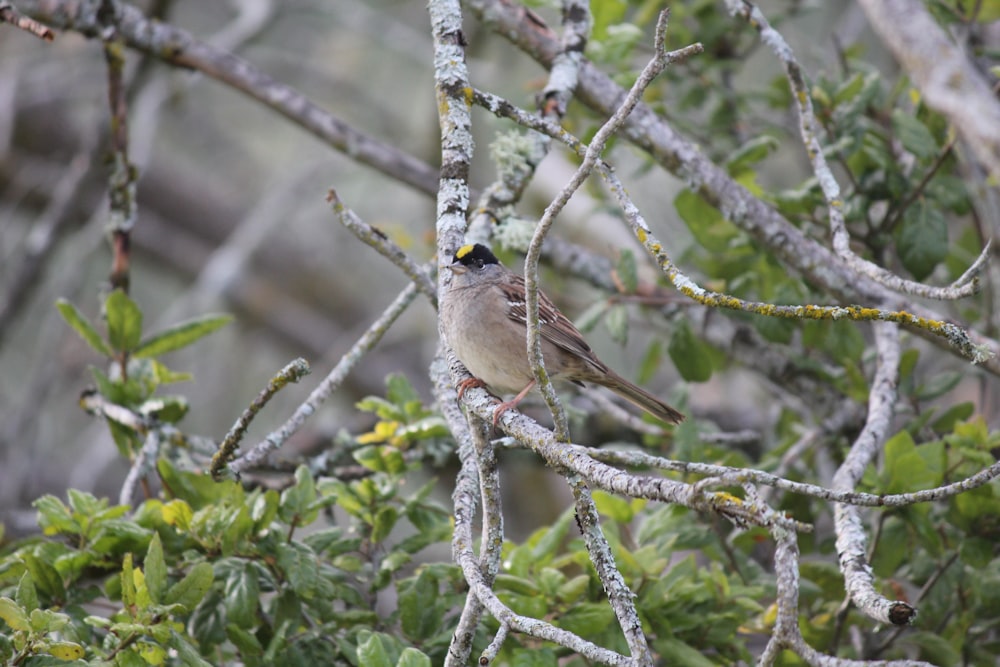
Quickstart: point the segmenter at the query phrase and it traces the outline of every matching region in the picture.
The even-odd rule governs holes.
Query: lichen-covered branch
[[[866,424],[831,482],[834,491],[852,491],[861,478],[865,469],[881,450],[888,436],[897,396],[896,387],[898,379],[900,355],[899,332],[896,326],[889,324],[879,324],[874,327],[877,352],[877,365],[870,392]],[[875,589],[872,570],[867,561],[865,532],[859,509],[852,505],[836,504],[834,509],[837,551],[847,591],[851,599],[863,613],[879,621],[900,625],[912,622],[916,615],[916,610],[905,602],[888,600]]]

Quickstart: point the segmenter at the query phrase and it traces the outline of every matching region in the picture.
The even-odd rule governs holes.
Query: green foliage
[[[46,655],[70,655],[89,664],[214,664],[238,659],[247,665],[273,664],[268,656],[282,656],[282,664],[346,661],[351,664],[417,665],[440,664],[450,636],[442,621],[461,599],[454,567],[427,566],[406,577],[401,570],[426,546],[449,539],[448,513],[428,501],[431,484],[403,495],[400,473],[377,473],[355,482],[317,481],[304,466],[296,471],[294,484],[281,493],[259,490],[248,493],[236,482],[204,485],[205,475],[178,470],[162,459],[159,468],[173,494],[169,501],[148,499],[129,518],[126,508],[72,490],[66,502],[48,495],[38,501],[39,523],[52,541],[30,542],[9,551],[0,561],[0,617],[14,637],[0,660]],[[399,600],[398,610],[388,618],[379,618],[370,607],[375,596],[390,587]],[[349,527],[332,525],[326,510],[335,506],[352,516]],[[101,600],[107,615],[85,612],[83,606]]]
[[[693,521],[688,511],[597,493],[594,498],[605,520],[605,530],[618,565],[630,589],[637,593],[636,602],[647,638],[659,655],[698,656],[701,661],[689,664],[729,665],[750,658],[736,628],[752,623],[762,610],[758,601],[768,587],[767,578],[743,553],[744,573],[728,571],[716,564],[699,565],[693,556],[673,558],[691,549],[705,549],[713,560],[726,552],[718,537],[703,522]],[[522,544],[504,543],[505,572],[498,577],[496,588],[499,598],[521,614],[550,618],[555,624],[612,650],[627,650],[600,581],[591,564],[582,538],[577,533],[572,509],[567,511],[551,526],[538,530]],[[500,656],[509,664],[531,664],[529,656],[538,647],[512,635]],[[565,652],[553,649],[552,661]],[[757,581],[748,583],[740,575]],[[625,536],[631,544],[625,547]]]
[[[104,410],[111,434],[123,457],[132,458],[141,444],[147,427],[156,423],[178,423],[189,409],[186,399],[180,396],[153,396],[160,386],[190,379],[190,375],[171,371],[155,357],[187,346],[218,329],[231,320],[229,315],[208,315],[175,325],[144,339],[142,335],[143,314],[138,305],[121,290],[114,290],[106,298],[103,311],[108,336],[102,337],[97,328],[74,306],[62,298],[55,304],[66,322],[94,350],[109,360],[108,370],[104,371],[94,366],[90,368],[98,394],[109,404],[127,409],[125,414]]]

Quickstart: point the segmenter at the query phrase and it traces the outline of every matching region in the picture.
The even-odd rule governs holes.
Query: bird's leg
[[[493,419],[493,426],[496,427],[500,416],[502,414],[506,411],[515,407],[519,404],[536,384],[536,380],[532,379],[512,400],[500,403],[494,410]]]

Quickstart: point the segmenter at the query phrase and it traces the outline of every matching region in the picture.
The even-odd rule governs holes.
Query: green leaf
[[[665,638],[655,642],[654,646],[664,664],[684,665],[688,667],[713,667],[715,663],[704,656],[701,651],[678,639],[670,638]]]
[[[109,502],[105,499],[99,499],[93,494],[75,489],[69,489],[67,492],[67,500],[70,507],[74,512],[89,517],[93,517],[107,508]],[[119,515],[123,514],[127,509],[123,507]]]
[[[610,301],[602,299],[593,303],[584,310],[584,312],[577,316],[574,323],[581,332],[586,332],[592,330],[604,316],[605,312],[610,306]]]
[[[358,646],[357,653],[359,664],[369,667],[393,667],[389,657],[379,635],[373,633],[366,641]]]
[[[399,607],[401,627],[404,635],[409,639],[419,643],[430,638],[438,630],[437,614],[428,609],[429,602],[437,599],[438,593],[438,581],[429,568],[423,568],[418,575],[399,587]]]
[[[521,596],[530,597],[534,597],[540,595],[540,590],[536,584],[532,579],[506,574],[501,572],[497,576],[495,582],[496,591],[507,591]]]
[[[61,601],[66,599],[66,590],[62,578],[52,564],[41,559],[30,553],[22,553],[21,558],[32,578],[33,582],[38,589],[45,594]]]
[[[775,151],[780,146],[780,142],[774,137],[767,135],[762,135],[748,141],[734,151],[726,160],[726,169],[731,176],[736,175],[755,164],[763,160]]]
[[[532,647],[530,648],[517,648],[512,651],[511,656],[511,663],[520,667],[558,667],[559,661],[556,655],[551,649]]]
[[[647,383],[652,379],[659,368],[662,360],[664,351],[662,343],[659,339],[654,339],[650,343],[639,365],[637,376],[637,384],[642,385]]]
[[[69,509],[60,499],[53,495],[44,495],[33,502],[33,505],[38,512],[38,522],[44,534],[49,536],[59,534],[79,534],[81,526],[71,513]]]
[[[0,597],[0,617],[13,631],[29,631],[31,628],[28,615],[15,601],[7,597]]]
[[[923,401],[932,400],[941,396],[949,392],[957,386],[961,381],[967,377],[967,373],[951,372],[942,372],[930,377],[926,382],[919,385],[915,391],[916,398]]]
[[[919,158],[928,159],[934,157],[939,149],[937,142],[928,128],[912,113],[897,108],[892,113],[892,122],[895,133],[905,148]]]
[[[310,548],[299,542],[284,543],[277,546],[277,565],[283,572],[294,592],[301,598],[308,600],[316,597],[319,587],[320,574],[317,556]]]
[[[975,412],[975,405],[971,402],[964,402],[952,406],[934,420],[931,424],[931,428],[937,433],[947,433],[953,431],[956,423],[964,421],[970,418]]]
[[[119,579],[121,586],[121,599],[124,606],[129,609],[135,606],[136,602],[136,590],[134,574],[133,559],[131,553],[127,553],[123,559],[122,569]]]
[[[604,319],[604,323],[612,339],[616,342],[622,345],[626,345],[628,338],[628,312],[626,304],[615,304],[608,309]]]
[[[143,316],[137,304],[132,300],[121,289],[115,289],[108,297],[105,304],[109,341],[113,350],[121,352],[132,352],[140,342]]]
[[[151,600],[154,604],[158,604],[162,601],[167,582],[167,570],[161,540],[158,533],[154,533],[149,545],[144,563],[144,572],[147,589]]]
[[[904,266],[918,281],[926,278],[947,255],[948,245],[947,222],[940,210],[920,199],[912,205],[904,214],[903,219],[896,236],[897,252]]]
[[[896,493],[906,493],[935,486],[943,475],[945,450],[942,442],[932,442],[917,447],[908,431],[902,430],[888,440],[885,445],[884,470],[882,477],[883,492],[891,494]]]
[[[226,314],[208,314],[180,323],[147,338],[140,343],[133,352],[133,356],[144,357],[155,357],[185,347],[210,334],[232,321],[233,316]]]
[[[211,587],[214,578],[212,565],[203,562],[195,565],[184,578],[172,586],[167,592],[165,598],[165,604],[180,604],[188,611],[194,609]]]
[[[638,288],[638,274],[636,258],[633,252],[627,249],[622,249],[617,264],[615,271],[621,283],[624,294],[634,294]]]
[[[257,637],[253,634],[233,623],[226,625],[226,636],[236,647],[244,659],[250,656],[261,656],[264,650]]]
[[[959,553],[963,562],[976,570],[984,571],[989,567],[992,560],[995,546],[993,540],[989,540],[981,537],[972,536],[963,538],[959,545]]]
[[[15,599],[19,606],[29,613],[39,608],[39,602],[36,589],[30,573],[31,572],[25,571],[20,578],[16,590]]]
[[[431,661],[429,657],[418,649],[411,647],[407,647],[402,652],[399,659],[396,664],[396,667],[431,667]]]
[[[182,664],[186,667],[212,667],[212,664],[202,659],[198,651],[190,642],[186,637],[181,635],[175,631],[171,631],[170,645],[176,650]]]
[[[165,665],[167,656],[167,648],[157,643],[140,641],[135,644],[136,651],[146,664],[151,665]]]
[[[928,660],[937,665],[958,665],[963,663],[963,658],[961,653],[947,641],[947,639],[932,632],[924,631],[917,631],[910,634],[908,640],[918,645],[922,651],[921,658]]]
[[[85,656],[85,649],[81,645],[74,642],[64,641],[49,642],[45,649],[48,654],[62,661],[73,661],[81,659]]]
[[[413,402],[420,402],[420,395],[412,385],[405,375],[398,373],[391,373],[386,380],[386,397],[391,403],[401,406]]]
[[[389,472],[388,462],[386,456],[389,452],[394,451],[401,457],[400,452],[394,448],[375,445],[364,446],[351,452],[351,457],[361,465],[375,472]]]
[[[573,606],[559,621],[560,627],[579,636],[588,637],[595,637],[608,628],[613,626],[615,622],[614,612],[608,604],[600,603],[581,603]]]
[[[279,505],[279,517],[288,524],[294,521],[300,524],[307,524],[315,520],[316,511],[312,509],[317,497],[314,479],[307,466],[301,465],[295,471],[295,484],[282,492]]]
[[[98,523],[97,528],[97,533],[91,545],[92,549],[98,553],[105,553],[110,552],[121,553],[125,551],[136,552],[147,549],[149,541],[152,536],[152,531],[141,526],[130,520],[122,519],[111,519]]]
[[[686,319],[679,319],[668,344],[668,353],[678,371],[685,380],[691,382],[704,382],[711,378],[713,368],[711,357],[711,349],[702,341],[695,336]]]
[[[96,329],[76,307],[65,299],[59,299],[56,303],[57,308],[65,321],[93,349],[104,356],[111,357],[113,353]]]
[[[570,526],[575,520],[575,513],[568,510],[563,512],[553,524],[541,532],[541,536],[534,545],[530,552],[531,558],[534,564],[539,565],[549,562],[555,556],[568,533]]]
[[[628,499],[601,491],[595,490],[593,493],[593,499],[596,507],[599,513],[612,519],[617,522],[625,524],[630,523],[633,519],[635,515],[635,510]]]
[[[385,506],[380,508],[376,515],[372,526],[371,541],[376,544],[384,541],[397,523],[399,516],[398,512],[394,506]]]
[[[259,573],[256,567],[248,562],[243,562],[240,567],[233,568],[226,579],[224,592],[227,620],[241,627],[252,627],[255,623],[260,597]]]
[[[732,240],[738,235],[738,229],[724,217],[719,209],[706,202],[701,196],[690,190],[684,190],[678,194],[674,201],[676,210],[691,232],[697,243],[710,252],[721,252],[728,249]]]

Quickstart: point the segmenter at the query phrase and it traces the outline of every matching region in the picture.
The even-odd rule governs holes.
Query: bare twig
[[[288,364],[269,380],[268,384],[243,412],[227,433],[219,447],[218,451],[212,460],[210,472],[214,480],[219,481],[227,464],[234,460],[236,450],[251,422],[277,392],[284,388],[289,382],[296,383],[311,371],[308,364],[303,358],[298,358]]]
[[[97,11],[97,19],[101,27],[101,36],[107,69],[112,163],[109,185],[110,210],[107,230],[112,242],[112,264],[109,280],[112,289],[119,288],[128,293],[130,280],[131,234],[137,218],[136,193],[137,173],[129,158],[128,111],[124,79],[125,59],[125,43],[119,31],[120,4],[115,0],[103,0]]]
[[[436,284],[424,269],[383,232],[365,222],[353,211],[345,206],[333,188],[328,191],[327,201],[332,204],[334,212],[343,226],[353,233],[360,240],[374,249],[398,267],[432,303],[436,308],[437,304]]]
[[[266,436],[263,440],[238,458],[229,464],[229,470],[237,476],[243,471],[257,465],[289,439],[316,410],[342,383],[348,374],[367,352],[374,347],[399,316],[412,303],[418,291],[414,283],[409,283],[384,312],[366,331],[297,409],[282,427]]]
[[[505,222],[501,212],[510,210],[519,200],[540,162],[548,153],[551,141],[547,134],[529,133],[522,137],[497,139],[491,147],[499,173],[496,181],[485,189],[471,218],[467,238],[471,241],[487,242],[492,235],[494,226]],[[562,10],[563,32],[560,42],[560,52],[555,57],[544,89],[538,100],[539,116],[556,123],[562,119],[577,82],[579,68],[593,20],[586,0],[564,0]],[[524,8],[525,13],[531,13],[530,9]]]
[[[119,494],[119,505],[131,506],[137,484],[155,469],[161,445],[161,433],[156,429],[152,429],[146,433],[144,444],[129,469]]]
[[[25,243],[24,254],[14,276],[8,281],[3,298],[0,302],[0,342],[37,286],[38,282],[54,252],[61,233],[72,219],[70,209],[80,194],[83,185],[92,169],[92,157],[89,150],[79,154],[71,160],[65,172],[53,189],[48,205],[35,222],[35,227]]]
[[[48,42],[52,42],[55,37],[53,31],[46,26],[28,17],[23,16],[12,6],[10,2],[4,1],[0,3],[0,23],[8,23],[35,36]]]
[[[631,657],[637,667],[653,667],[654,658],[642,629],[642,625],[634,601],[635,594],[630,590],[617,566],[609,544],[601,527],[599,514],[590,489],[587,484],[578,474],[570,473],[564,475],[572,491],[575,503],[577,523],[581,530],[591,562],[599,576],[627,643]]]

